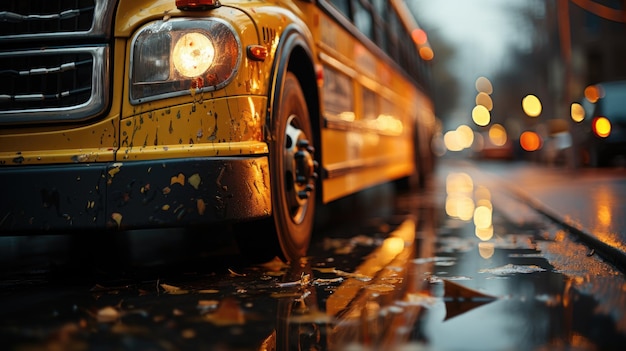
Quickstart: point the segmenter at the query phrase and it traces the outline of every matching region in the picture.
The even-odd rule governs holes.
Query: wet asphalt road
[[[626,342],[626,284],[623,274],[568,231],[519,200],[498,179],[510,179],[528,168],[464,162],[442,161],[430,187],[421,193],[402,193],[392,196],[393,188],[387,184],[338,202],[324,212],[325,224],[317,228],[308,258],[290,266],[276,260],[262,265],[251,265],[231,241],[208,240],[207,232],[136,233],[73,241],[66,237],[1,238],[0,339],[5,350],[376,350],[621,350]],[[209,235],[228,238],[229,228],[212,228]],[[536,194],[542,194],[540,182],[529,181]],[[551,198],[559,198],[552,185],[548,187]],[[540,178],[544,171],[533,168],[532,174]],[[618,212],[620,204],[611,202],[611,208]],[[555,185],[553,170],[546,170]]]

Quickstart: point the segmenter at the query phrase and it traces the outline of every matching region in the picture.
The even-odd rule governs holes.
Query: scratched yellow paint
[[[207,100],[200,103],[193,103],[151,111],[124,119],[120,128],[121,146],[118,155],[118,160],[130,160],[200,156],[224,156],[262,154],[268,152],[267,145],[263,140],[263,129],[265,121],[264,107],[266,103],[266,97],[244,96],[227,99]]]

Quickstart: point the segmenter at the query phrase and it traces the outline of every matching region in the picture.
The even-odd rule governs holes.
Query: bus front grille
[[[80,121],[97,116],[106,110],[109,99],[109,86],[111,66],[110,51],[112,32],[112,17],[115,6],[115,0],[2,0],[0,5],[0,78],[3,83],[0,87],[0,125],[8,125],[41,122],[57,122]]]
[[[86,32],[90,30],[94,20],[95,0],[59,0],[55,1],[47,0],[34,0],[26,1],[14,0],[10,1],[4,0],[0,5],[0,33],[4,36],[22,36],[57,33]]]

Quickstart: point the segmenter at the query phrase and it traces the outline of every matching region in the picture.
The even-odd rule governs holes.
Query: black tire
[[[306,100],[299,82],[294,74],[288,72],[285,78],[280,101],[274,121],[273,132],[274,139],[270,145],[270,176],[272,180],[272,202],[274,223],[280,246],[285,259],[289,261],[297,261],[300,257],[305,256],[308,249],[313,226],[316,197],[315,184],[317,176],[316,172],[317,164],[314,157],[313,135]]]
[[[278,256],[289,262],[297,262],[299,258],[305,256],[309,246],[314,220],[316,197],[315,185],[317,177],[317,163],[314,157],[313,135],[306,100],[298,79],[293,73],[287,72],[281,91],[280,99],[273,116],[272,139],[269,144],[269,158],[272,193],[272,220],[256,223],[245,224],[247,235],[239,235],[238,240],[241,251],[249,260],[262,261]]]

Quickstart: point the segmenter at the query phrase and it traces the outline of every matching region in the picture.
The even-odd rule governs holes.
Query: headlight
[[[211,66],[215,58],[215,50],[210,39],[199,33],[186,33],[178,40],[174,46],[172,57],[174,66],[181,75],[190,78],[200,76],[206,72]]]
[[[241,56],[241,46],[238,38],[231,26],[220,19],[199,20],[195,19],[173,19],[166,22],[160,21],[142,27],[132,40],[131,57],[131,103],[139,103],[170,96],[189,94],[191,90],[208,91],[218,89],[226,85],[235,75]]]

